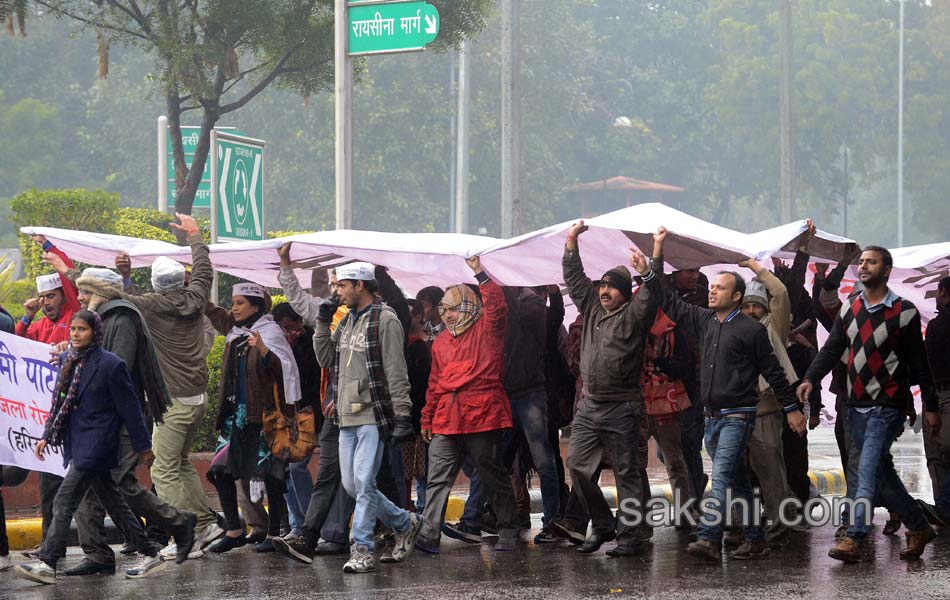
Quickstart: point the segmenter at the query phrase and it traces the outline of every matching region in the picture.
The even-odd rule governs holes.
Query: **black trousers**
[[[320,449],[318,470],[301,531],[304,538],[312,548],[318,544],[321,530],[330,514],[335,501],[343,503],[342,510],[334,511],[335,514],[344,515],[347,523],[338,525],[348,531],[348,519],[355,506],[355,500],[342,490],[342,482],[339,461],[339,427],[327,418],[322,426],[319,438]]]
[[[213,483],[217,491],[228,531],[243,530],[244,526],[238,513],[237,480],[225,470],[215,474]],[[268,535],[275,537],[279,536],[282,523],[287,509],[284,497],[284,483],[270,477],[264,477],[264,484],[268,499]]]
[[[39,472],[40,495],[41,499],[42,529],[44,540],[53,519],[54,505],[54,501],[63,478],[56,475],[44,472]]]
[[[160,548],[149,540],[142,525],[126,503],[116,484],[108,471],[83,471],[70,464],[65,477],[62,480],[53,502],[53,517],[39,553],[39,558],[54,569],[59,558],[65,554],[70,524],[81,502],[89,490],[93,491],[116,525],[133,544],[137,552],[147,556],[156,556]]]

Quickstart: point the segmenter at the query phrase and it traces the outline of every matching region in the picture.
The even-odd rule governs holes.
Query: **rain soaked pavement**
[[[866,562],[846,566],[827,557],[835,529],[829,525],[797,535],[790,545],[759,561],[747,562],[725,559],[722,566],[709,565],[685,554],[686,536],[669,527],[657,529],[648,554],[634,559],[609,559],[602,550],[591,556],[580,555],[567,545],[523,546],[513,553],[496,553],[488,542],[478,547],[444,539],[441,556],[428,556],[416,552],[400,565],[378,565],[375,574],[345,575],[341,572],[345,557],[322,557],[309,567],[275,555],[257,555],[249,548],[187,562],[148,579],[135,581],[117,577],[61,578],[57,586],[41,586],[13,579],[11,571],[0,573],[0,598],[34,599],[79,598],[86,600],[153,597],[165,600],[208,598],[277,598],[284,600],[321,597],[422,598],[558,598],[598,596],[645,598],[710,598],[762,600],[772,598],[950,598],[950,537],[942,536],[926,550],[921,560],[907,562],[897,558],[904,536],[883,537],[876,526],[869,538]],[[919,436],[904,436],[893,452],[899,470],[914,495],[931,496]],[[820,433],[812,438],[812,469],[834,468],[837,455],[832,436]],[[81,558],[78,549],[72,547],[63,567],[73,565]],[[879,510],[874,521],[882,525],[887,515]]]

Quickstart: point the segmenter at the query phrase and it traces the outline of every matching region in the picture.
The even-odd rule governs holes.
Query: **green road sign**
[[[348,9],[348,54],[353,55],[399,52],[420,50],[435,39],[438,33],[440,24],[439,15],[435,7],[423,1],[388,3],[352,2]]]
[[[215,132],[213,150],[213,218],[216,224],[216,241],[255,241],[264,239],[264,141],[240,136]]]
[[[210,208],[211,202],[211,181],[210,158],[206,160],[203,173],[193,203],[193,208]],[[180,126],[186,166],[190,169],[200,134],[200,126]],[[168,185],[168,207],[174,207],[175,191],[175,178],[174,159],[171,140],[171,134],[169,129],[167,142],[168,154],[166,161]],[[214,130],[238,134],[243,133],[232,127],[219,127]]]

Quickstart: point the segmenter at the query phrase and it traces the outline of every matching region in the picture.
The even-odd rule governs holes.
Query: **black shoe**
[[[259,553],[271,553],[275,552],[275,546],[273,543],[273,539],[269,538],[265,538],[264,540],[258,543],[254,544],[254,552]]]
[[[619,544],[606,552],[606,556],[614,558],[621,557],[630,557],[641,556],[646,550],[645,546],[640,541],[635,541],[623,544]]]
[[[73,567],[62,571],[65,576],[85,576],[98,574],[109,575],[115,575],[116,569],[115,564],[105,564],[97,563],[85,557],[80,563]]]
[[[133,543],[128,542],[127,541],[119,551],[119,553],[126,556],[130,556],[136,554],[137,551]]]
[[[278,538],[271,541],[276,552],[304,564],[312,564],[315,553],[314,549],[310,547],[305,538],[301,536],[296,536],[287,538]]]
[[[246,545],[247,543],[246,535],[243,533],[238,537],[232,537],[225,535],[220,537],[207,547],[206,550],[213,553],[224,553],[229,551]]]
[[[247,536],[247,543],[255,545],[264,542],[267,538],[267,532],[253,532],[252,534]],[[279,537],[284,537],[283,535]]]
[[[197,523],[197,517],[194,513],[188,512],[181,513],[185,519],[185,526],[178,536],[174,537],[176,548],[175,563],[180,564],[187,560],[189,554],[195,545],[196,539],[195,530]]]
[[[612,531],[604,534],[593,533],[581,546],[577,548],[577,551],[583,553],[592,553],[598,551],[603,544],[616,538],[616,533]]]
[[[335,542],[323,541],[318,544],[314,552],[315,555],[350,555],[350,550],[346,544]]]
[[[563,521],[553,521],[549,523],[548,529],[556,535],[574,545],[580,545],[586,542],[586,536],[582,533],[575,530],[573,528]]]
[[[448,537],[462,541],[471,544],[481,544],[481,529],[459,522],[458,524],[444,523],[442,526],[441,532]]]
[[[943,516],[937,506],[928,503],[918,498],[917,502],[923,511],[929,523],[933,526],[946,527],[950,521]]]
[[[534,538],[534,545],[546,544],[555,543],[562,541],[560,537],[552,531],[551,527],[544,527]]]

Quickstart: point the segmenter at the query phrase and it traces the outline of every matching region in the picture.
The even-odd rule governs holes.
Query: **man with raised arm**
[[[712,497],[703,502],[703,514],[696,542],[689,544],[687,552],[714,562],[720,562],[723,525],[731,507],[726,506],[727,490],[730,486],[749,508],[743,512],[745,543],[729,556],[738,559],[757,559],[768,554],[769,549],[764,530],[757,522],[759,517],[753,513],[752,493],[743,459],[749,439],[755,425],[760,375],[764,378],[781,405],[790,428],[803,435],[807,425],[786,375],[775,357],[766,328],[740,311],[746,287],[744,279],[736,272],[720,272],[710,285],[708,310],[686,303],[674,295],[659,291],[661,308],[680,326],[693,332],[700,340],[702,360],[700,383],[702,403],[706,410],[705,444],[712,461]],[[653,269],[663,269],[663,245],[668,232],[663,226],[654,237]]]
[[[647,259],[639,252],[632,254],[631,263],[645,280],[634,299],[630,271],[624,266],[615,267],[604,274],[595,289],[585,273],[578,247],[578,237],[589,228],[580,220],[569,229],[562,262],[564,279],[571,297],[583,319],[580,361],[582,395],[573,421],[567,463],[580,503],[590,516],[593,523],[593,533],[577,550],[583,553],[595,553],[605,542],[616,539],[618,545],[606,553],[612,557],[641,555],[645,548],[637,536],[638,524],[644,527],[642,500],[644,486],[636,454],[639,443],[641,421],[643,417],[642,366],[646,339],[656,313],[656,299],[660,289],[659,278],[650,271]],[[619,518],[615,520],[597,481],[598,468],[606,456],[614,472],[618,491]]]

